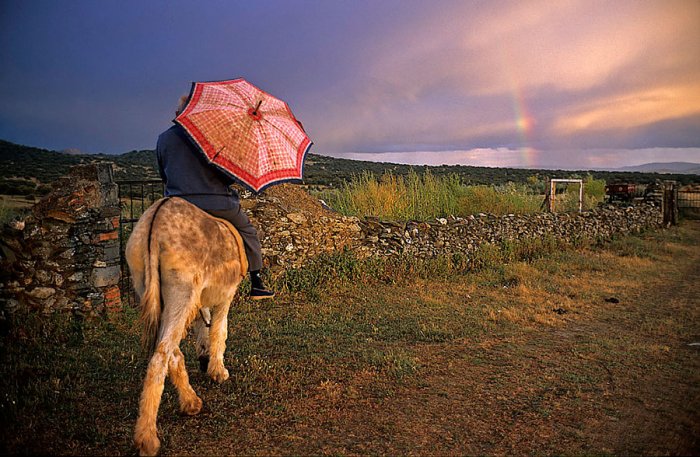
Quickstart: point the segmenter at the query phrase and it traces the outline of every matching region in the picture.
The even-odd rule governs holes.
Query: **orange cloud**
[[[614,96],[596,101],[574,111],[555,122],[554,129],[561,134],[567,134],[587,130],[602,130],[631,128],[665,120],[674,119],[700,114],[700,85],[672,86],[641,90],[637,92]]]

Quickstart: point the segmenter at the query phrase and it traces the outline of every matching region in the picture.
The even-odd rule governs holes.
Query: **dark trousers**
[[[261,245],[255,228],[251,223],[245,212],[238,206],[237,208],[225,210],[204,210],[216,217],[229,221],[239,232],[243,240],[250,271],[256,271],[262,269],[262,262]]]

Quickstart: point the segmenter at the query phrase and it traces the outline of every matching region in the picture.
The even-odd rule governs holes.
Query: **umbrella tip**
[[[261,104],[262,104],[262,100],[260,100],[254,108],[249,108],[248,113],[252,118],[256,120],[260,120],[262,117],[260,113],[258,113],[258,110]]]

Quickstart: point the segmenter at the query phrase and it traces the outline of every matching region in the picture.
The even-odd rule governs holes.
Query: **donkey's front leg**
[[[212,379],[220,383],[228,379],[229,375],[228,370],[224,367],[223,360],[223,356],[225,349],[225,344],[227,337],[227,317],[230,305],[230,301],[225,304],[212,309],[211,326],[209,330],[210,340],[209,350],[210,352],[210,359],[207,372]]]

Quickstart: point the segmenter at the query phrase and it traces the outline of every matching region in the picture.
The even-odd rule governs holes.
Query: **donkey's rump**
[[[181,198],[172,197],[168,200],[162,199],[154,203],[143,215],[135,227],[126,248],[126,257],[133,274],[145,269],[145,254],[153,253],[159,257],[161,268],[171,270],[186,272],[205,272],[215,275],[209,282],[217,282],[223,270],[230,275],[233,266],[240,276],[244,276],[247,269],[247,261],[241,237],[229,222],[212,216]]]

